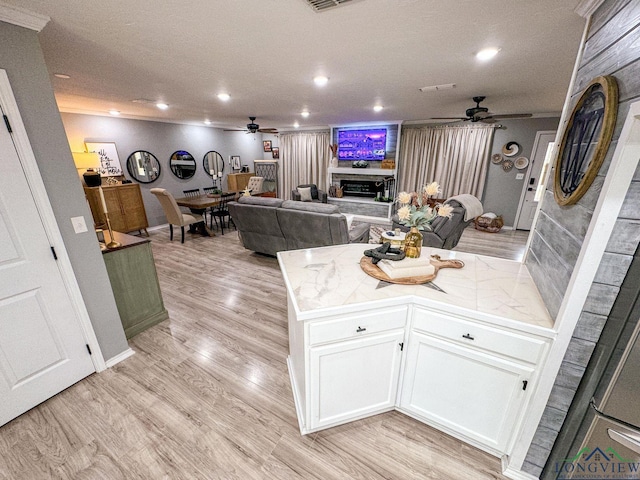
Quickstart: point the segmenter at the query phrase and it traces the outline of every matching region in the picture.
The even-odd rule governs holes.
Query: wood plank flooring
[[[210,238],[188,235],[184,244],[169,241],[168,228],[150,233],[163,296],[171,318],[129,340],[136,354],[103,373],[92,375],[0,428],[0,479],[448,479],[502,479],[499,460],[395,411],[305,436],[300,435],[286,366],[288,349],[285,288],[275,259],[243,250],[234,231]],[[480,248],[504,253],[502,237],[493,235]],[[465,231],[461,247],[472,242]]]

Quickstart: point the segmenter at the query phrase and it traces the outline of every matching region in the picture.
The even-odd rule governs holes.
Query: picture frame
[[[272,158],[275,159],[279,159],[279,147],[273,147],[271,151],[272,151]]]
[[[97,153],[100,159],[99,173],[101,177],[123,176],[123,171],[117,151],[116,146],[114,142],[85,142],[85,148],[88,153]]]
[[[270,140],[264,140],[263,143],[263,151],[266,152],[271,152],[272,150],[272,141]]]
[[[241,162],[240,156],[231,156],[231,163],[233,170],[241,170],[242,167]]]

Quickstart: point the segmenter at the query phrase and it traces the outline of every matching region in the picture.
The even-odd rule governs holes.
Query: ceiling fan
[[[278,134],[278,130],[275,128],[260,128],[258,124],[255,123],[256,117],[249,117],[250,121],[251,122],[246,125],[246,129],[226,129],[223,131],[244,131],[247,133],[255,133],[260,132],[258,133]]]
[[[483,96],[474,96],[472,100],[476,103],[475,107],[468,108],[465,112],[466,117],[432,117],[433,120],[456,120],[489,123],[495,123],[498,119],[517,118],[528,118],[533,116],[529,113],[509,114],[493,114],[489,112],[488,108],[480,106],[480,103],[487,97]]]

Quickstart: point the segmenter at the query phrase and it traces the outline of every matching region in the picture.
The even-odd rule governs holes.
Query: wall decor
[[[194,176],[196,171],[196,163],[194,158],[188,151],[178,150],[171,155],[169,163],[171,170],[175,176],[181,179],[188,179]]]
[[[130,176],[135,180],[141,183],[151,183],[159,178],[161,171],[160,161],[150,152],[142,150],[138,150],[131,153],[127,159],[127,170]]]
[[[273,147],[272,150],[272,158],[277,159],[279,158],[279,147]]]
[[[505,156],[510,157],[512,157],[516,155],[520,152],[520,146],[517,142],[513,141],[506,143],[502,148],[502,152]]]
[[[233,170],[241,170],[242,165],[241,164],[240,156],[231,156],[231,163]]]
[[[496,153],[492,155],[491,160],[493,164],[501,164],[503,160],[503,158],[501,154],[500,153]]]
[[[267,140],[263,141],[263,151],[266,152],[271,152],[272,150],[272,143],[270,140]]]
[[[521,170],[526,168],[529,164],[529,159],[525,157],[521,156],[522,157],[518,157],[514,162],[514,165],[516,169]]]
[[[100,165],[99,170],[101,177],[116,176],[121,176],[123,173],[116,147],[115,142],[85,142],[85,146],[88,153],[97,153],[100,158]]]
[[[209,176],[214,177],[220,178],[223,176],[224,166],[224,162],[223,158],[221,154],[215,151],[209,151],[204,155],[203,160],[203,167],[205,171]]]
[[[592,80],[580,96],[566,124],[555,162],[554,196],[558,205],[568,205],[575,204],[586,192],[597,175],[606,155],[613,133],[616,121],[618,101],[618,88],[616,80],[613,76],[599,76]]]
[[[514,166],[514,162],[513,161],[509,159],[505,159],[502,163],[502,167],[505,172],[509,172],[513,167]]]

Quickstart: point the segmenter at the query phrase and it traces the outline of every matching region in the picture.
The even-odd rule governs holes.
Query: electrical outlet
[[[515,180],[522,180],[524,178],[524,174],[522,173],[518,173],[520,174],[517,174],[515,178],[517,179]]]
[[[77,217],[72,217],[71,220],[74,230],[76,234],[87,232],[88,230],[85,220],[83,216],[79,216]]]

